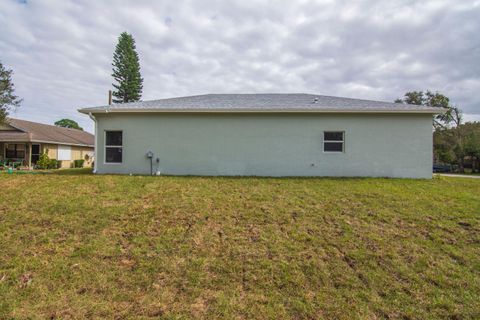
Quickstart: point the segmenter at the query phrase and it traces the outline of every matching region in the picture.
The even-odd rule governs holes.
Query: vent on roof
[[[319,100],[317,97],[315,98],[314,99],[313,103],[317,103]]]

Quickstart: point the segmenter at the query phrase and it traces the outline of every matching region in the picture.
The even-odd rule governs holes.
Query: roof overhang
[[[51,141],[41,140],[32,140],[29,142],[35,143],[52,144],[63,145],[72,146],[85,147],[89,147],[93,148],[94,146],[95,145],[83,144],[72,143],[60,142]]]
[[[83,144],[67,143],[52,141],[39,140],[23,139],[13,138],[15,139],[4,139],[0,137],[0,142],[3,143],[26,143],[43,144],[47,144],[62,145],[80,147],[85,147],[94,148],[94,145]]]
[[[297,113],[328,114],[433,114],[441,114],[446,112],[446,109],[441,108],[429,109],[403,109],[399,108],[395,110],[389,109],[324,109],[247,109],[249,108],[221,109],[181,108],[167,109],[169,108],[96,108],[82,108],[84,109],[78,109],[79,113],[88,114],[126,113],[256,113],[260,114],[265,113],[283,113],[292,114]]]

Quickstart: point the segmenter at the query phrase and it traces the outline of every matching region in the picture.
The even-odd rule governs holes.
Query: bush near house
[[[59,161],[55,159],[51,159],[49,160],[48,169],[59,169],[61,166],[61,161]]]
[[[56,318],[184,319],[480,319],[480,179],[440,178],[429,180],[387,179],[288,179],[116,176],[93,176],[90,169],[68,169],[49,174],[0,175],[0,319]]]
[[[47,153],[48,152],[45,152],[41,154],[38,161],[37,160],[36,166],[40,169],[48,169],[50,165],[50,159]]]
[[[74,168],[83,168],[85,160],[81,159],[77,159],[79,160],[74,160],[73,165]]]
[[[47,153],[46,152],[42,154],[41,154],[38,161],[37,161],[36,165],[38,169],[58,169],[61,165],[61,161],[59,161],[55,159],[50,159]]]

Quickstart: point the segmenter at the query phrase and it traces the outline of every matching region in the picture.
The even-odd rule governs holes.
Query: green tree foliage
[[[434,135],[434,151],[435,159],[440,162],[458,165],[459,171],[463,173],[464,169],[465,161],[467,157],[472,164],[472,169],[478,171],[480,168],[480,122],[469,123],[461,124],[455,127],[446,127],[435,130]]]
[[[17,97],[14,92],[14,86],[13,82],[11,78],[13,71],[6,69],[0,61],[0,123],[4,122],[9,112],[14,108],[18,107],[22,100]]]
[[[457,107],[450,104],[450,99],[446,96],[438,92],[434,92],[428,91],[413,91],[405,93],[403,98],[395,100],[396,103],[401,103],[419,105],[434,107],[440,107],[446,109],[445,113],[435,116],[434,121],[434,159],[439,162],[458,165],[459,172],[464,172],[465,159],[469,159],[474,167],[477,163],[477,170],[480,157],[479,151],[480,149],[480,122],[462,124],[462,111]]]
[[[69,119],[62,119],[60,120],[55,122],[54,124],[57,126],[66,128],[70,128],[74,129],[83,130],[83,128],[79,126],[79,125],[76,121]]]
[[[48,169],[48,168],[50,164],[50,159],[47,153],[48,152],[45,152],[41,154],[38,161],[37,160],[37,165],[39,169]]]
[[[396,103],[403,103],[417,105],[426,105],[427,103],[423,92],[421,91],[411,91],[413,92],[409,92],[405,93],[404,97],[401,99],[400,98],[395,100]]]
[[[450,99],[446,96],[440,93],[436,92],[434,93],[428,90],[426,92],[422,91],[413,91],[405,93],[404,97],[400,99],[395,100],[396,103],[400,103],[418,105],[428,106],[433,107],[438,107],[446,109],[445,113],[438,115],[434,118],[434,124],[435,128],[439,128],[451,126],[457,126],[461,124],[462,120],[462,115],[461,110],[457,107],[450,104]]]
[[[113,94],[114,97],[113,102],[118,103],[123,103],[135,101],[139,101],[141,98],[143,86],[143,78],[141,77],[139,59],[136,49],[135,42],[131,34],[124,32],[119,36],[113,57],[113,71],[112,75],[116,83],[113,84],[114,89]]]

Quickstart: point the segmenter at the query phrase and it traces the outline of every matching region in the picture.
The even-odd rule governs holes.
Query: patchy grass
[[[330,319],[480,319],[480,181],[474,179],[436,178],[432,180],[368,179],[292,179],[108,176],[88,175],[85,169],[42,175],[0,175],[0,318],[148,318],[183,319],[187,318],[274,319],[290,318],[299,319],[325,318]]]
[[[91,175],[93,170],[93,168],[89,167],[85,168],[81,168],[65,169],[60,169],[51,171],[51,173],[58,175],[84,175],[86,174]]]

